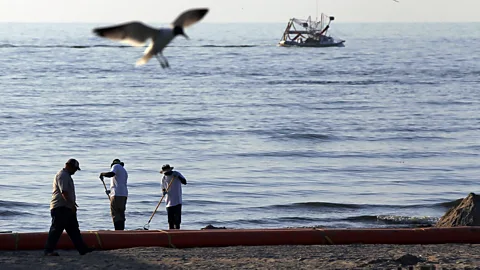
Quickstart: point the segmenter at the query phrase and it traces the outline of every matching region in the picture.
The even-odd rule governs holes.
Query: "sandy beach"
[[[244,246],[209,248],[198,248],[180,249],[151,247],[147,248],[135,248],[103,251],[99,250],[81,257],[76,251],[59,251],[60,257],[44,257],[41,250],[33,251],[0,252],[0,269],[31,269],[33,265],[36,270],[45,269],[211,269],[480,269],[480,245],[460,244],[444,244],[440,245],[332,245],[294,246]]]

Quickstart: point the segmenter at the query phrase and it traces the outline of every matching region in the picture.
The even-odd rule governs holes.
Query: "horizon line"
[[[90,21],[1,21],[0,19],[0,23],[7,23],[40,24],[100,24],[117,23],[119,22],[105,21],[100,21],[96,22]],[[480,23],[480,21],[341,21],[337,22],[336,20],[335,24],[370,23]],[[265,21],[261,22],[249,21],[248,22],[242,21],[236,21],[224,22],[220,21],[216,22],[204,22],[201,24],[271,24],[284,23],[289,21],[287,20],[283,21]],[[172,22],[157,22],[153,21],[143,20],[143,22],[153,23],[158,24],[169,24]],[[136,21],[141,21],[139,20],[126,20],[121,22]]]

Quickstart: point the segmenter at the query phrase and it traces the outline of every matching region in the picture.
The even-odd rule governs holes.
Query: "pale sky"
[[[480,22],[480,0],[399,0],[399,4],[391,0],[229,0],[0,0],[0,22],[7,22],[120,22],[134,20],[139,20],[150,22],[168,23],[174,20],[179,13],[187,9],[197,7],[209,7],[210,11],[203,21],[212,23],[241,22],[286,22],[290,17],[306,18],[310,15],[316,18],[318,2],[318,13],[325,13],[336,17],[336,23],[347,22]]]

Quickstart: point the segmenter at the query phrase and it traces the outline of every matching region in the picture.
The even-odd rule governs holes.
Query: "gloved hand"
[[[168,194],[168,193],[164,188],[163,190],[163,194],[164,196]]]
[[[78,212],[77,211],[78,206],[76,202],[75,201],[72,209],[74,212]]]
[[[107,195],[110,195],[111,191],[109,190],[107,190],[105,191]]]
[[[99,177],[102,182],[104,180],[104,176],[100,174],[100,175]]]

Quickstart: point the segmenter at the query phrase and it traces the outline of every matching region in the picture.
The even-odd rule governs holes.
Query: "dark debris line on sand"
[[[442,245],[362,245],[268,246],[245,246],[210,248],[198,248],[180,249],[151,247],[147,248],[134,248],[94,252],[85,256],[79,256],[76,251],[60,251],[60,257],[43,257],[41,251],[0,252],[0,269],[30,269],[35,265],[35,270],[48,269],[171,269],[480,269],[480,245],[460,244],[446,244]]]

